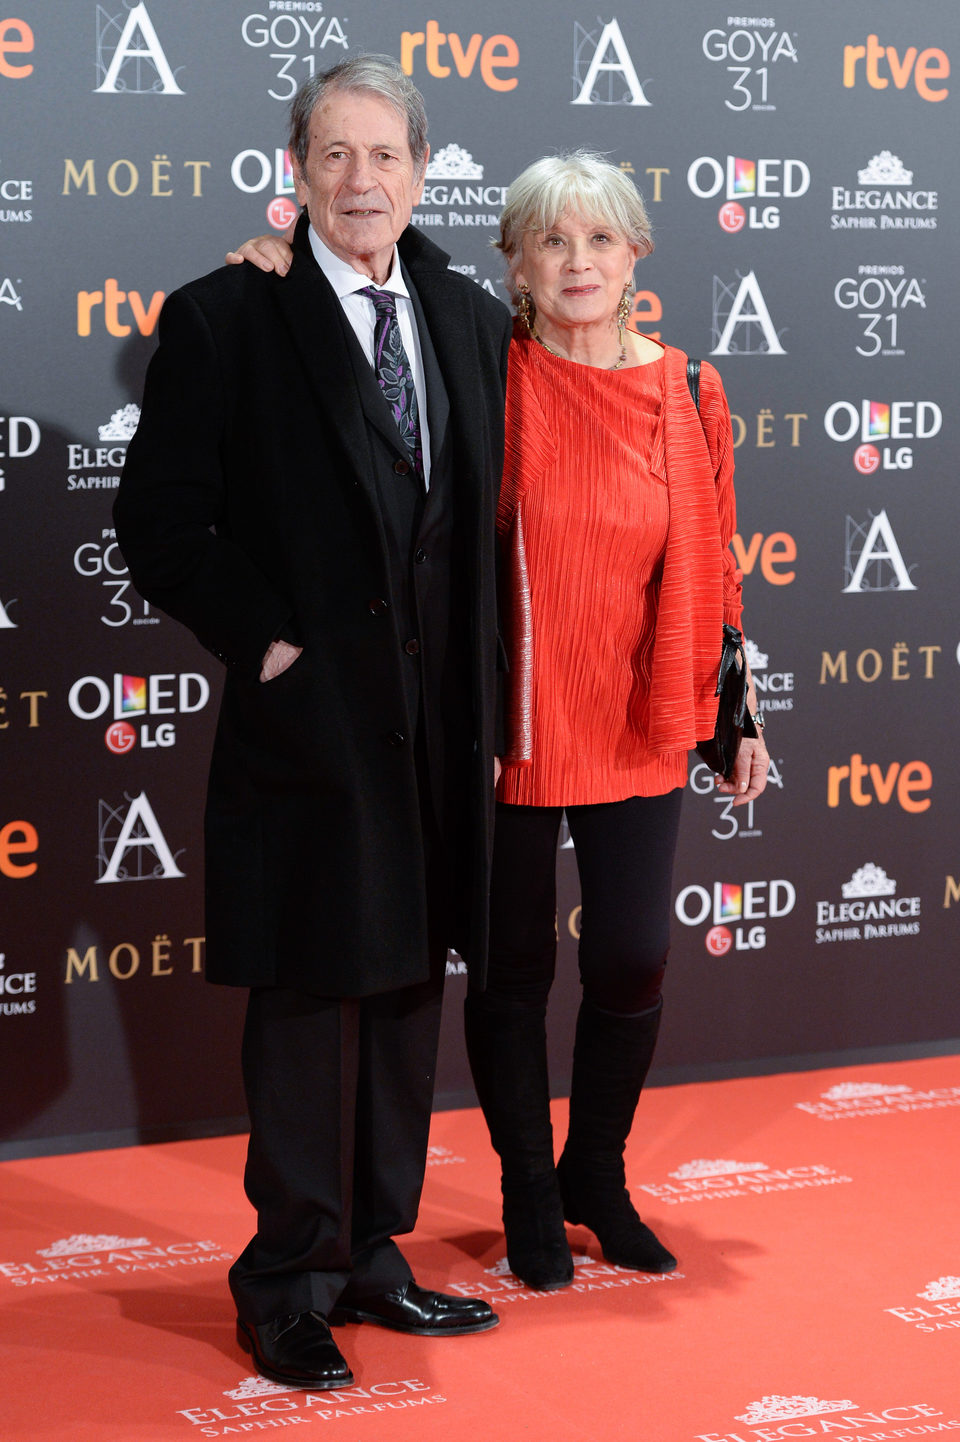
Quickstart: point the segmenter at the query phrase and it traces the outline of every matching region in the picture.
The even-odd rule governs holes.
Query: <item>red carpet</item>
[[[405,1248],[421,1283],[488,1297],[500,1310],[502,1326],[487,1334],[445,1341],[404,1337],[370,1326],[344,1328],[336,1335],[356,1374],[355,1386],[336,1393],[294,1393],[250,1378],[250,1363],[236,1348],[225,1276],[229,1258],[247,1241],[251,1218],[239,1188],[245,1141],[240,1137],[5,1163],[1,1166],[0,1298],[5,1359],[0,1416],[1,1442],[187,1442],[191,1437],[328,1436],[336,1442],[518,1442],[606,1442],[778,1442],[811,1437],[876,1442],[960,1432],[960,1253],[955,1200],[960,1189],[960,1057],[649,1090],[628,1148],[628,1178],[643,1215],[681,1259],[680,1272],[660,1279],[602,1264],[587,1232],[570,1231],[578,1263],[574,1287],[548,1295],[526,1292],[506,1273],[499,1229],[496,1168],[478,1111],[447,1112],[434,1118],[432,1157],[418,1231]]]

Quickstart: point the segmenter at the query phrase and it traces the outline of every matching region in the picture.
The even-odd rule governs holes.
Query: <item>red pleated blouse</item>
[[[665,440],[668,354],[646,365],[610,371],[566,361],[518,334],[511,349],[507,410],[507,465],[497,524],[507,552],[508,711],[512,732],[497,797],[512,804],[580,805],[662,794],[685,783],[690,736],[677,727],[651,726],[662,587],[671,534],[671,494]],[[698,692],[715,683],[722,621],[739,615],[739,574],[727,581],[734,565],[723,561],[716,486],[718,479],[699,416],[689,403],[702,455],[713,534],[705,537],[712,548],[707,614],[716,611],[715,629],[690,609],[679,630],[702,626],[708,632],[706,674],[690,679],[681,653],[660,660],[659,691],[667,695],[692,683]],[[716,701],[698,695],[695,711],[715,718]]]

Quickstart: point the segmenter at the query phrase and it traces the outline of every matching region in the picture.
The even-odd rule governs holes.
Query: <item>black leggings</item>
[[[683,790],[676,789],[664,795],[565,808],[497,804],[491,904],[491,943],[486,1004],[494,1008],[545,1006],[556,968],[556,864],[559,827],[564,808],[576,851],[582,901],[579,967],[585,1000],[605,1011],[631,1016],[658,1005],[669,946],[671,883]]]

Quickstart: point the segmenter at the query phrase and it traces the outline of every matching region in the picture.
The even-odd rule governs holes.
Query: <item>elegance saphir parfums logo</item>
[[[735,1431],[698,1433],[695,1442],[782,1442],[798,1437],[831,1436],[842,1442],[875,1442],[879,1438],[938,1433],[960,1427],[960,1421],[933,1404],[925,1402],[879,1407],[862,1406],[850,1399],[826,1399],[813,1395],[791,1394],[769,1394],[750,1404],[735,1420],[739,1425]]]
[[[928,1283],[916,1296],[921,1305],[913,1302],[904,1306],[887,1307],[883,1310],[921,1333],[928,1334],[960,1329],[960,1276],[944,1275]]]
[[[837,1083],[821,1094],[819,1101],[804,1101],[795,1103],[796,1108],[822,1120],[863,1119],[917,1111],[960,1106],[960,1086],[933,1087],[924,1089],[916,1089],[906,1084],[892,1084],[868,1081]]]
[[[772,1167],[763,1162],[740,1162],[728,1159],[696,1159],[669,1173],[670,1181],[641,1184],[641,1190],[669,1205],[748,1197],[788,1191],[828,1187],[836,1184],[852,1182],[852,1178],[824,1164]]]

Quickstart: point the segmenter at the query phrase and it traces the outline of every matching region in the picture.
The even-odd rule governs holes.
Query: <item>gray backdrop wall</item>
[[[0,1083],[3,1154],[232,1126],[242,1113],[236,1053],[243,996],[204,985],[200,807],[219,687],[217,664],[183,631],[134,595],[111,531],[111,506],[165,292],[220,263],[225,248],[294,214],[284,144],[287,100],[307,73],[360,49],[397,54],[426,95],[434,153],[417,222],[476,283],[504,297],[497,255],[489,249],[506,184],[526,162],[557,147],[596,146],[634,175],[650,204],[658,248],[639,268],[636,325],[718,365],[735,415],[740,558],[753,663],[769,723],[771,786],[756,805],[735,812],[693,766],[676,873],[676,916],[658,1075],[673,1078],[821,1053],[935,1042],[959,1035],[957,981],[960,875],[955,741],[959,678],[955,371],[958,160],[956,109],[960,18],[953,0],[790,0],[743,14],[715,0],[623,4],[599,14],[578,0],[471,6],[464,0],[145,0],[0,0]],[[561,849],[560,972],[552,1018],[556,1088],[563,1090],[576,996],[577,885],[574,853]],[[458,1016],[465,978],[451,957],[439,1092],[447,1100],[468,1095]]]

